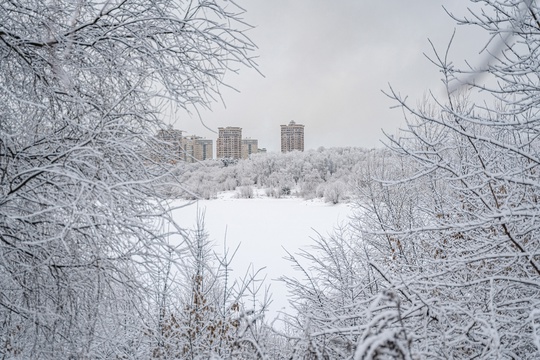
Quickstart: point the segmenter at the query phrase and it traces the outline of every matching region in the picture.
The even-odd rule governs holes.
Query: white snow
[[[254,199],[239,199],[234,197],[235,192],[220,193],[218,198],[213,200],[198,200],[198,208],[206,210],[205,226],[215,246],[216,252],[223,252],[223,242],[226,234],[227,247],[232,250],[240,244],[232,265],[232,275],[238,277],[244,275],[251,263],[257,269],[265,267],[261,273],[266,276],[266,283],[271,284],[272,302],[267,319],[273,319],[282,311],[292,313],[287,300],[287,291],[285,285],[277,279],[281,276],[300,276],[292,270],[290,263],[283,258],[287,255],[284,249],[294,254],[301,248],[305,248],[312,242],[311,238],[317,236],[316,232],[325,235],[331,232],[334,227],[347,221],[352,212],[350,204],[334,204],[324,203],[322,199],[306,200],[291,197],[278,199],[265,197],[259,192]],[[195,228],[197,208],[195,204],[175,211],[174,218],[183,228]]]

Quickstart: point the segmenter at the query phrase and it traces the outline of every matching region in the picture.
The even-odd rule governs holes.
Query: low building
[[[199,160],[201,161],[206,160],[213,159],[213,141],[214,140],[201,138],[197,140],[197,145],[195,148],[194,153],[194,157]]]
[[[258,153],[258,140],[249,138],[246,138],[242,140],[242,159],[247,159],[251,156],[250,155],[254,153]]]
[[[182,143],[183,154],[182,155],[182,159],[187,162],[194,163],[192,162],[202,161],[213,158],[213,141],[209,139],[205,139],[199,136],[192,135],[183,138]]]
[[[159,160],[172,163],[176,163],[178,161],[184,161],[192,163],[197,161],[201,161],[213,158],[213,141],[199,136],[183,136],[183,131],[170,127],[166,129],[159,130],[156,136],[158,139],[162,141],[158,154]]]

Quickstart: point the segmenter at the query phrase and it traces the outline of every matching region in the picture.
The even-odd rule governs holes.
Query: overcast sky
[[[442,88],[439,71],[423,55],[432,53],[428,38],[443,51],[456,28],[457,33],[450,55],[457,62],[474,58],[483,45],[468,28],[457,26],[442,8],[442,3],[452,13],[464,15],[469,2],[456,0],[398,0],[376,1],[354,0],[237,0],[247,11],[243,19],[256,27],[247,34],[258,46],[258,65],[264,77],[249,69],[243,69],[239,75],[231,74],[225,80],[241,92],[225,89],[221,92],[227,107],[220,103],[212,104],[212,111],[202,111],[201,115],[207,126],[213,129],[223,126],[239,126],[243,128],[243,136],[260,140],[258,145],[276,153],[280,147],[280,126],[292,120],[305,125],[305,148],[352,146],[372,148],[381,146],[382,129],[394,134],[403,121],[401,110],[389,108],[395,104],[382,93],[390,84],[416,104],[428,89],[441,93]],[[175,126],[190,135],[198,135],[215,140],[217,136],[203,127],[197,116],[179,115]]]

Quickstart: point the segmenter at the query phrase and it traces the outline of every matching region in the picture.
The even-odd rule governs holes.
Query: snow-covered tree
[[[164,126],[158,117],[167,105],[174,107],[206,106],[217,92],[226,70],[241,65],[252,66],[249,53],[253,46],[243,33],[245,26],[234,3],[223,1],[140,0],[55,2],[38,0],[33,2],[5,1],[0,3],[0,195],[0,351],[5,358],[148,358],[149,342],[138,329],[144,328],[157,263],[171,255],[167,232],[179,232],[168,216],[168,205],[159,199],[167,171],[156,159],[161,158],[160,143],[153,135]],[[172,256],[178,256],[181,250],[175,249]]]
[[[199,212],[195,229],[188,232],[186,238],[189,243],[189,252],[182,257],[182,265],[179,269],[171,268],[169,276],[165,276],[158,306],[158,316],[154,317],[154,326],[148,328],[148,332],[154,340],[151,353],[152,357],[160,359],[241,358],[249,359],[258,358],[262,352],[263,340],[256,330],[264,326],[264,313],[267,309],[268,304],[267,300],[253,302],[252,299],[260,295],[263,283],[256,271],[250,269],[242,279],[232,279],[229,273],[234,256],[227,248],[223,255],[217,255],[204,225],[204,212]]]
[[[392,88],[389,93],[403,108],[408,124],[400,136],[387,138],[392,153],[374,157],[364,169],[358,169],[359,209],[351,240],[340,234],[337,241],[319,240],[316,251],[304,255],[305,265],[295,258],[308,281],[290,280],[299,310],[296,348],[302,356],[363,359],[464,358],[537,359],[540,355],[539,311],[540,303],[540,243],[536,235],[539,225],[539,109],[538,62],[540,43],[540,9],[536,1],[477,0],[468,17],[455,19],[461,24],[476,26],[488,32],[490,39],[484,50],[487,54],[477,67],[472,59],[461,69],[449,59],[450,47],[443,53],[436,52],[432,59],[442,72],[446,93],[443,97],[431,94],[423,104],[412,106]],[[341,284],[353,294],[349,302],[342,302]],[[349,269],[343,267],[349,263],[356,265]]]
[[[386,232],[395,234],[416,260],[404,266],[411,273],[401,281],[416,298],[414,303],[424,315],[426,325],[419,350],[432,356],[534,358],[540,355],[537,311],[540,292],[540,242],[533,236],[538,226],[538,176],[539,154],[538,87],[533,79],[537,78],[538,45],[540,41],[539,9],[536,2],[482,1],[483,9],[472,19],[458,20],[463,24],[479,26],[488,31],[492,37],[491,57],[477,68],[461,70],[455,68],[446,55],[436,55],[433,60],[442,71],[448,95],[446,99],[431,98],[434,106],[412,108],[394,92],[393,96],[409,114],[407,132],[403,137],[390,142],[395,151],[414,160],[416,173],[410,177],[409,184],[422,184],[429,187],[415,207],[424,214],[424,225],[403,230],[389,227]]]
[[[309,199],[316,197],[323,197],[328,184],[336,184],[328,186],[329,191],[339,195],[333,198],[339,201],[349,198],[353,183],[351,176],[354,169],[365,163],[367,150],[360,148],[329,148],[316,151],[258,154],[253,154],[250,158],[225,165],[217,161],[206,161],[193,164],[177,164],[181,172],[177,185],[166,193],[171,197],[180,197],[192,199],[197,197],[210,198],[219,191],[229,191],[234,190],[240,185],[239,196],[244,197],[251,197],[250,187],[256,187],[265,189],[268,196],[279,197],[286,195],[299,196]],[[329,202],[334,202],[328,196]],[[338,187],[338,192],[334,191]]]

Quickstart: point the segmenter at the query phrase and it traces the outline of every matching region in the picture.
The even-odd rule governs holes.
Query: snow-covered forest
[[[539,78],[540,8],[536,1],[476,0],[465,17],[454,16],[457,24],[479,28],[489,36],[483,63],[469,62],[463,69],[453,63],[448,50],[459,44],[434,44],[430,59],[441,72],[446,94],[430,93],[421,104],[413,104],[392,87],[386,93],[403,112],[407,124],[398,136],[387,136],[385,150],[323,149],[301,153],[260,155],[235,164],[218,162],[173,166],[162,150],[167,147],[153,135],[167,126],[159,116],[168,106],[189,110],[218,98],[225,72],[257,67],[253,59],[256,47],[247,36],[241,8],[229,1],[133,0],[97,2],[1,1],[0,8],[0,353],[4,359],[428,359],[535,359],[540,358],[540,242],[539,238],[540,92]],[[239,197],[249,198],[256,186],[271,196],[323,197],[329,202],[352,201],[357,208],[348,225],[331,235],[315,238],[313,247],[288,255],[297,276],[284,277],[295,312],[277,326],[265,318],[266,302],[253,300],[265,287],[256,269],[237,279],[230,276],[231,252],[216,259],[201,215],[194,230],[172,219],[176,198],[212,198],[221,190],[235,190]]]
[[[321,198],[330,203],[337,203],[350,200],[354,193],[353,189],[358,181],[363,178],[363,170],[371,153],[379,150],[367,150],[359,148],[336,148],[326,149],[321,147],[317,150],[312,150],[304,152],[274,153],[253,154],[250,159],[230,160],[208,160],[196,163],[179,163],[173,172],[177,180],[177,184],[167,188],[165,192],[167,196],[194,199],[200,198],[207,199],[215,198],[218,192],[225,191],[236,191],[239,198],[253,198],[255,189],[264,189],[267,196],[278,198],[285,196],[294,196],[306,199]]]

